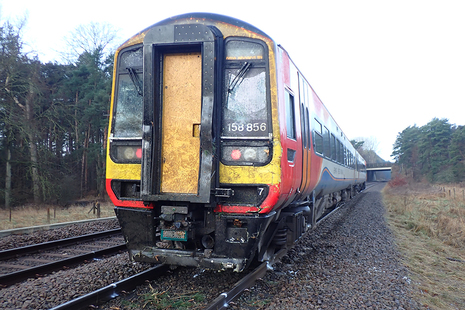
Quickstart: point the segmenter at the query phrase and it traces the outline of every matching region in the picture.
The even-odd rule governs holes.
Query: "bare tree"
[[[117,30],[112,24],[105,23],[92,22],[86,25],[80,25],[77,27],[64,38],[66,48],[61,54],[61,56],[65,62],[74,63],[78,60],[79,56],[86,52],[91,54],[98,50],[102,51],[103,55],[111,54],[115,48],[115,43],[117,39]]]
[[[379,143],[376,138],[372,136],[372,137],[365,138],[361,137],[355,139],[351,141],[354,146],[357,150],[364,158],[367,162],[368,163],[378,163],[384,161],[377,154],[379,146]]]

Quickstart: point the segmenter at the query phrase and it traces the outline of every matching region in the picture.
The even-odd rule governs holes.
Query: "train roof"
[[[186,21],[191,20],[196,22],[203,21],[202,23],[208,25],[214,25],[219,23],[223,23],[228,24],[256,33],[269,39],[272,41],[274,41],[271,37],[264,32],[258,28],[250,24],[239,19],[224,15],[213,13],[192,12],[194,13],[187,13],[170,17],[160,21],[150,26],[131,37],[131,38],[121,45],[124,46],[135,37],[139,36],[141,34],[146,32],[152,28],[158,26],[168,25],[173,24],[179,24]]]

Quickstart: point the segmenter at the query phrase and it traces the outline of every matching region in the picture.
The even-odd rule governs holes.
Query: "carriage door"
[[[216,170],[219,164],[217,160],[219,149],[216,145],[218,140],[213,135],[219,131],[215,113],[221,110],[221,88],[214,78],[220,76],[221,64],[217,64],[221,54],[223,36],[217,28],[200,24],[184,24],[182,25],[166,25],[152,28],[144,37],[144,75],[143,92],[144,110],[141,179],[141,199],[146,202],[165,201],[200,203],[209,204],[212,196],[212,188],[218,183]]]
[[[161,193],[198,194],[198,189],[200,154],[201,94],[201,53],[179,53],[177,54],[164,54],[163,59],[163,78],[162,89],[163,95],[161,153],[161,176],[160,189]]]

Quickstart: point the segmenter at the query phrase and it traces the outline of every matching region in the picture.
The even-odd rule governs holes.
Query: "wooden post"
[[[50,208],[47,208],[47,223],[50,224]]]
[[[100,204],[97,200],[96,204],[97,214],[97,218],[100,218],[101,214]]]

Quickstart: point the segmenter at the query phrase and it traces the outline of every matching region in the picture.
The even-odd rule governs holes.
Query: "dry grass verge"
[[[387,185],[383,191],[384,201],[388,212],[386,217],[396,237],[399,248],[405,258],[404,262],[410,270],[413,283],[417,288],[417,298],[427,309],[465,309],[465,201],[462,196],[463,187],[454,186],[444,187],[401,182],[397,180]],[[455,188],[455,197],[452,193]]]
[[[92,211],[93,203],[88,204],[74,205],[65,208],[54,206],[27,206],[17,207],[11,210],[7,209],[0,209],[0,230],[10,229],[43,225],[89,219],[93,219],[97,218],[97,212]],[[110,202],[100,203],[100,218],[115,216],[114,209],[114,205]]]

